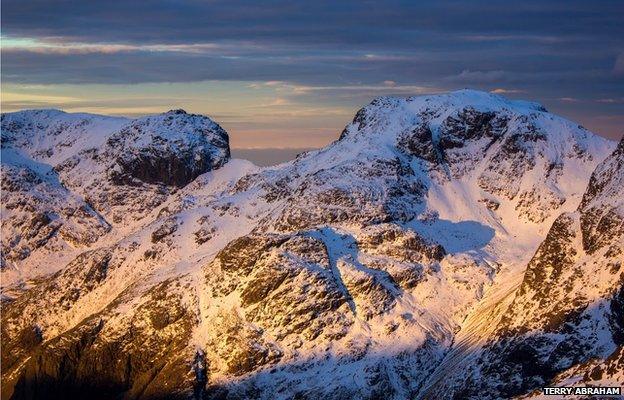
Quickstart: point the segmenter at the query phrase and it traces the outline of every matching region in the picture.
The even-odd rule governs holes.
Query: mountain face
[[[229,159],[228,137],[225,131],[210,119],[202,116],[186,114],[183,110],[175,110],[164,114],[142,118],[131,122],[110,135],[101,148],[84,150],[56,165],[56,169],[62,176],[66,185],[81,193],[101,212],[115,223],[120,224],[127,218],[138,219],[164,201],[171,192],[187,184],[201,174],[220,167]]]
[[[621,254],[621,150],[611,143],[535,104],[474,91],[462,91],[441,95],[402,99],[381,97],[359,111],[335,143],[279,166],[261,169],[241,160],[229,160],[228,135],[208,118],[177,111],[131,121],[47,111],[3,114],[3,225],[11,228],[11,242],[2,242],[3,260],[2,395],[8,398],[51,398],[55,393],[93,398],[310,398],[413,398],[449,384],[449,395],[476,394],[479,374],[496,360],[507,374],[486,380],[504,396],[521,395],[544,383],[600,368],[610,372],[619,361],[606,359],[618,348],[622,281],[613,279]],[[539,353],[558,346],[564,332],[579,345],[559,346],[559,357],[541,371],[522,369],[525,344]],[[62,233],[72,230],[90,237],[76,245]],[[5,208],[5,184],[21,207]],[[547,326],[553,332],[548,343],[532,333]],[[30,222],[30,216],[47,214],[55,225]],[[482,308],[490,318],[485,329],[476,329]],[[533,382],[501,387],[508,377]],[[458,380],[457,364],[467,380]],[[21,254],[13,243],[29,249]],[[589,282],[599,273],[602,283]],[[5,167],[5,153],[14,155]],[[573,313],[578,323],[569,328]]]
[[[3,151],[2,178],[2,198],[3,208],[2,223],[3,239],[2,268],[6,267],[8,263],[24,261],[40,248],[45,247],[59,249],[66,245],[78,247],[92,244],[110,230],[110,225],[80,197],[72,193],[62,185],[54,171],[43,164],[36,164],[29,160],[20,159],[19,155]]]
[[[457,388],[455,398],[483,398],[483,392],[494,398],[517,396],[550,384],[571,384],[617,386],[624,382],[624,201],[622,194],[624,187],[624,138],[613,153],[597,167],[592,175],[579,207],[573,212],[561,214],[554,222],[547,235],[528,265],[522,282],[510,306],[505,312],[494,333],[471,366],[470,372],[448,386]]]
[[[3,228],[3,267],[10,266],[5,281],[14,279],[17,270],[23,280],[54,271],[94,243],[114,227],[122,231],[132,227],[133,223],[152,211],[171,194],[201,174],[218,168],[229,160],[228,137],[224,130],[207,117],[186,114],[183,110],[174,110],[163,114],[130,121],[120,118],[104,117],[86,114],[69,114],[53,110],[43,110],[2,114]],[[60,257],[63,262],[50,266],[50,257]]]

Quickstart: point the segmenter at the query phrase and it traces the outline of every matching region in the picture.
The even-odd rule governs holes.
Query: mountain
[[[165,200],[171,194],[201,174],[219,167],[230,159],[227,133],[209,118],[178,110],[130,121],[125,119],[83,114],[70,114],[54,110],[41,110],[2,114],[3,202],[3,231],[11,233],[3,235],[3,250],[3,265],[8,272],[3,278],[4,283],[18,278],[26,280],[48,273],[54,272],[110,231],[126,231]],[[51,265],[50,257],[59,258],[61,262]],[[114,240],[120,234],[110,234],[106,237]]]
[[[71,252],[72,260],[61,261],[53,247],[41,252],[54,274],[12,273],[9,266],[2,271],[11,283],[3,288],[2,343],[2,396],[17,398],[50,398],[55,393],[93,398],[366,398],[412,398],[440,385],[431,379],[446,374],[449,355],[457,354],[460,364],[475,359],[455,350],[461,337],[475,350],[499,334],[502,325],[515,318],[505,307],[532,267],[562,216],[612,203],[602,194],[607,180],[592,172],[617,146],[571,122],[551,114],[537,103],[513,101],[491,94],[467,90],[442,95],[401,98],[379,98],[360,110],[334,143],[278,166],[261,169],[241,160],[230,160],[226,133],[208,119],[178,111],[121,123],[90,149],[79,145],[59,158],[41,158],[40,145],[18,138],[33,136],[25,127],[37,126],[37,112],[3,115],[12,138],[5,149],[54,169],[60,188],[85,204],[108,228],[99,239]],[[486,325],[477,317],[483,308],[494,309]],[[606,239],[596,234],[589,242],[601,247]],[[596,187],[594,199],[585,194],[588,185]],[[603,229],[600,223],[588,229],[596,233]],[[452,391],[471,390],[456,383]]]
[[[624,188],[624,138],[613,153],[597,167],[591,177],[580,204],[575,211],[561,214],[555,221],[527,267],[523,280],[493,334],[475,359],[469,363],[470,371],[464,375],[453,372],[447,379],[455,378],[447,385],[449,390],[455,389],[455,398],[485,398],[484,393],[493,398],[518,396],[547,385],[572,385],[617,386],[624,382],[624,202],[622,195]]]

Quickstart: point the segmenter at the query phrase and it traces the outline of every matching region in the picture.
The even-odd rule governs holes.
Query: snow
[[[3,140],[6,144],[5,134],[10,138],[11,134],[7,132],[7,127],[20,126],[19,134],[14,136],[13,140],[17,142],[14,146],[26,151],[33,158],[43,160],[54,166],[73,155],[77,154],[81,151],[102,146],[109,136],[124,125],[130,121],[126,118],[105,116],[83,113],[67,113],[57,110],[25,110],[17,112],[2,114]],[[54,154],[48,156],[44,153],[50,149],[54,149]]]

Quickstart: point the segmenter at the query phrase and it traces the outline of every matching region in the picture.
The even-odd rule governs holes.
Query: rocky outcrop
[[[220,167],[230,159],[228,136],[222,128],[207,117],[187,114],[180,109],[163,114],[136,119],[111,134],[100,148],[86,149],[67,159],[55,167],[65,185],[83,195],[100,212],[114,224],[128,223],[141,218],[164,202],[177,189],[184,186],[201,174]]]
[[[348,308],[349,294],[343,289],[344,285],[335,274],[335,266],[331,267],[328,253],[324,242],[311,236],[299,235],[257,236],[253,235],[240,238],[226,246],[217,256],[214,262],[205,268],[208,286],[213,288],[213,297],[226,296],[236,292],[240,299],[240,305],[246,309],[245,314],[249,322],[257,324],[265,330],[270,330],[272,336],[282,340],[291,335],[295,341],[313,340],[322,333],[328,336],[337,338],[345,334],[344,328],[352,322],[343,312]]]
[[[583,197],[580,207],[581,214],[580,218],[583,244],[584,249],[591,255],[609,243],[614,243],[615,238],[624,230],[624,214],[621,204],[613,202],[621,198],[621,189],[624,185],[624,177],[621,172],[624,168],[624,142],[620,141],[619,145],[611,157],[599,166],[597,170],[591,177],[588,188]]]
[[[182,110],[173,110],[160,115],[142,118],[134,121],[109,137],[100,157],[114,160],[116,165],[108,175],[114,184],[132,184],[136,180],[146,183],[180,187],[184,186],[201,174],[220,167],[230,158],[228,134],[218,125],[205,116],[191,115]]]
[[[2,397],[24,399],[80,398],[84,397],[105,399],[113,397],[150,399],[171,398],[187,398],[195,382],[192,372],[191,353],[195,351],[189,344],[193,328],[197,323],[197,317],[188,307],[188,284],[181,280],[167,280],[141,288],[116,279],[119,274],[127,276],[132,267],[126,259],[128,249],[108,248],[81,254],[62,271],[45,280],[13,301],[3,305],[2,324],[2,356],[3,374]],[[134,306],[127,310],[128,302],[133,302]]]
[[[18,399],[94,398],[99,399],[108,399],[113,397],[151,399],[174,398],[187,398],[193,381],[188,342],[194,321],[174,294],[168,293],[170,281],[155,287],[146,294],[146,301],[135,310],[131,319],[121,326],[115,326],[115,310],[120,304],[114,303],[102,312],[91,316],[69,330],[45,342],[38,335],[36,328],[29,327],[20,335],[22,342],[28,338],[30,356],[26,362],[18,365],[7,363],[5,373],[13,378],[13,388],[3,385],[3,396]]]

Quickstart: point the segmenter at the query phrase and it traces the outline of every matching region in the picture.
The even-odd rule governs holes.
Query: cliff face
[[[47,112],[43,122],[30,122],[28,113],[3,115],[3,136],[11,134],[5,150],[45,165],[56,186],[42,212],[56,212],[55,197],[70,196],[86,215],[77,222],[68,217],[53,219],[67,228],[76,226],[94,237],[68,251],[69,244],[36,246],[29,257],[7,264],[2,274],[13,284],[3,288],[3,397],[42,398],[55,393],[120,398],[412,398],[421,394],[476,307],[510,275],[546,274],[539,263],[579,262],[566,249],[601,254],[618,236],[604,230],[621,221],[598,204],[611,204],[600,168],[589,175],[616,146],[532,103],[513,101],[482,92],[462,91],[443,95],[403,99],[381,98],[360,110],[337,141],[323,149],[298,156],[294,161],[263,170],[241,160],[230,160],[226,133],[208,118],[175,111],[130,122]],[[504,313],[495,337],[516,337],[516,316],[542,301],[568,304],[557,293],[523,283],[520,290],[533,296]],[[21,226],[3,205],[3,219],[28,246]],[[96,137],[98,146],[91,147],[79,141],[66,147],[55,138]],[[528,329],[544,325],[547,318],[537,317],[523,325]],[[614,347],[594,345],[596,355],[605,356]],[[21,182],[13,192],[31,205]],[[59,115],[74,122],[68,124],[49,123]],[[64,240],[59,227],[47,242]],[[52,263],[47,275],[36,267]],[[10,245],[3,242],[3,256],[8,258]],[[104,123],[108,129],[80,128]],[[561,307],[550,304],[552,314],[561,313]],[[575,227],[586,226],[587,240]],[[582,194],[589,183],[595,195]],[[583,212],[596,214],[583,223]],[[608,322],[618,314],[609,312]]]
[[[624,325],[622,302],[624,278],[624,200],[621,195],[624,189],[624,139],[612,154],[598,166],[592,175],[579,207],[573,212],[561,214],[554,222],[547,235],[528,265],[522,283],[494,333],[471,366],[469,374],[460,377],[465,383],[454,380],[448,387],[457,387],[455,398],[483,398],[483,392],[493,398],[518,396],[547,385],[561,384],[604,385],[618,386],[624,380],[624,360],[622,356]]]

